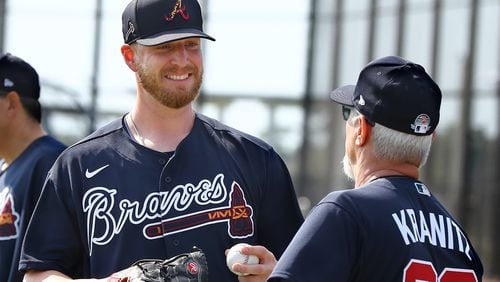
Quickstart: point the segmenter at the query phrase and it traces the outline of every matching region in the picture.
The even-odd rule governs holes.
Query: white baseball
[[[253,255],[247,255],[243,254],[240,252],[241,248],[245,246],[249,246],[249,244],[243,243],[239,243],[231,247],[226,257],[226,262],[229,269],[235,274],[239,276],[245,276],[249,274],[245,273],[242,273],[236,272],[232,270],[232,266],[236,263],[247,264],[258,264],[259,260],[257,256]]]

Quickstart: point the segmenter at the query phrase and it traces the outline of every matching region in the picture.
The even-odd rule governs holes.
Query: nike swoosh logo
[[[88,180],[89,179],[93,177],[100,172],[109,166],[109,164],[104,166],[103,166],[91,172],[87,169],[86,168],[85,175]]]

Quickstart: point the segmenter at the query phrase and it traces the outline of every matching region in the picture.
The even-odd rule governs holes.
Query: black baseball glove
[[[154,259],[146,259],[140,260],[134,263],[128,273],[128,280],[124,281],[135,282],[143,281],[148,282],[208,282],[208,267],[205,255],[201,249],[194,247],[194,252],[180,254],[172,258],[164,260]]]

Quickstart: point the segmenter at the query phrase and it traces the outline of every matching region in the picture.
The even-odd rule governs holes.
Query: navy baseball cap
[[[132,0],[127,6],[123,12],[122,17],[122,29],[124,41],[127,45],[136,42],[142,45],[152,46],[157,45],[171,41],[192,37],[205,38],[214,41],[216,40],[203,31],[203,21],[201,9],[197,0]]]
[[[360,73],[356,85],[347,85],[336,89],[330,93],[330,97],[333,101],[346,106],[353,107],[371,121],[401,132],[420,136],[432,134],[438,125],[440,116],[440,107],[442,95],[439,87],[421,65],[417,64],[396,56],[388,56],[370,62]]]
[[[4,54],[0,54],[0,91],[5,92],[16,91],[20,97],[29,98],[36,100],[38,100],[40,96],[40,88],[39,77],[35,69],[29,64],[20,58],[9,53]]]

